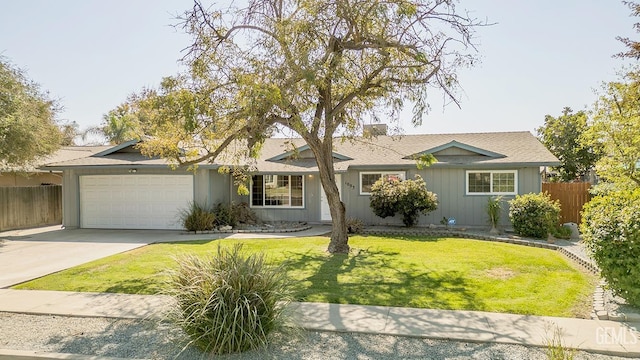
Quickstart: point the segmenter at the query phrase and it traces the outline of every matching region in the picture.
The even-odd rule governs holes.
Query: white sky
[[[454,104],[443,109],[439,101],[441,95],[434,92],[432,110],[426,117],[422,126],[413,128],[408,117],[402,126],[405,133],[441,133],[501,131],[533,131],[543,124],[545,114],[557,116],[566,105],[577,111],[589,107],[596,98],[594,91],[604,81],[613,81],[624,62],[611,56],[625,48],[614,38],[619,35],[637,38],[632,26],[637,19],[630,17],[630,10],[618,0],[539,0],[535,1],[479,0],[461,0],[458,8],[466,8],[478,18],[497,24],[479,29],[477,34],[482,64],[460,72],[459,79],[464,89],[460,110]],[[125,100],[127,95],[146,86],[157,86],[161,78],[178,72],[181,50],[189,44],[189,37],[171,26],[176,23],[175,16],[192,6],[191,0],[19,0],[1,0],[0,5],[0,54],[27,72],[29,78],[38,83],[64,106],[60,119],[77,122],[81,128],[99,125],[103,115]]]

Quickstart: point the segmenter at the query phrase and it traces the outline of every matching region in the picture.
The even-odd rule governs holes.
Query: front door
[[[330,221],[332,220],[330,212],[329,204],[327,200],[327,198],[321,183],[320,182],[321,204],[321,221]],[[338,190],[341,196],[341,174],[335,174],[336,184],[338,188]]]

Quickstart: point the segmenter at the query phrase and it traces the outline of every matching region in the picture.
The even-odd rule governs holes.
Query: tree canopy
[[[593,123],[588,135],[593,143],[598,142],[603,146],[603,157],[597,162],[597,172],[606,181],[618,184],[622,187],[630,186],[635,187],[640,186],[640,74],[637,70],[629,72],[623,76],[621,80],[604,84],[599,98],[594,106]]]
[[[238,140],[245,146],[233,148],[242,158],[256,156],[264,139],[275,131],[282,131],[303,138],[316,158],[320,180],[327,197],[333,221],[333,228],[329,252],[348,252],[345,212],[335,181],[332,152],[335,136],[351,136],[359,133],[365,120],[398,121],[401,111],[408,105],[413,106],[413,123],[418,125],[429,106],[429,97],[435,91],[456,103],[457,70],[473,64],[476,59],[473,36],[476,26],[483,25],[458,8],[456,1],[354,0],[314,1],[310,0],[249,0],[247,7],[208,8],[198,1],[184,14],[182,26],[194,38],[184,59],[189,68],[188,73],[164,79],[159,89],[147,89],[141,95],[141,112],[153,137],[141,145],[142,151],[151,155],[159,155],[184,165],[207,161],[212,162]]]
[[[633,40],[628,37],[619,36],[615,38],[623,43],[627,47],[627,51],[620,52],[615,56],[622,58],[631,58],[636,60],[640,60],[640,42]],[[632,16],[640,16],[640,4],[630,1],[623,1],[623,4],[627,5],[630,8]],[[640,23],[635,23],[634,26],[636,32],[640,32]]]
[[[0,57],[0,168],[15,170],[21,170],[31,165],[34,160],[52,153],[60,147],[62,140],[62,134],[56,123],[55,118],[58,108],[55,101],[49,98],[48,94],[40,90],[39,85],[28,79],[23,71],[5,59]]]
[[[544,125],[537,129],[538,136],[542,143],[562,162],[561,166],[555,168],[559,173],[561,181],[572,181],[583,176],[593,167],[600,156],[600,147],[598,143],[588,143],[584,138],[586,132],[589,127],[588,120],[586,112],[582,111],[575,113],[568,107],[565,107],[561,115],[557,117],[546,115]]]
[[[98,133],[105,136],[108,140],[110,144],[119,144],[127,141],[141,138],[143,134],[142,126],[138,118],[138,115],[135,109],[132,109],[132,105],[135,105],[135,100],[128,103],[126,102],[120,105],[103,116],[103,121],[100,127],[91,130],[95,133]]]

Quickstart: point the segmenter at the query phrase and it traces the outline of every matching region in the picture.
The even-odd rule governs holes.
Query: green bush
[[[605,196],[597,196],[584,206],[581,227],[582,236],[585,243],[592,252],[594,258],[601,271],[601,274],[614,292],[624,298],[630,304],[640,308],[640,256],[640,188],[633,191],[618,191],[610,193]]]
[[[236,227],[238,222],[231,206],[223,203],[219,203],[214,207],[213,211],[215,215],[216,219],[216,225],[221,226],[231,226]]]
[[[537,238],[545,238],[555,229],[559,222],[560,209],[560,205],[558,201],[553,201],[548,194],[544,193],[536,194],[530,193],[523,195],[517,195],[514,199],[510,201],[509,216],[511,222],[516,233],[521,236]]]
[[[434,210],[437,208],[437,196],[433,193],[427,190],[425,182],[419,175],[415,175],[415,180],[402,180],[382,178],[373,184],[371,191],[370,206],[373,210],[374,214],[380,217],[385,218],[389,216],[393,216],[397,213],[401,214],[403,223],[407,226],[410,227],[416,224],[420,213],[425,214]]]
[[[363,221],[357,218],[348,218],[346,221],[347,225],[347,229],[349,234],[356,234],[360,233],[364,229],[364,225]]]
[[[562,239],[570,239],[572,235],[572,231],[570,227],[562,225],[561,225],[554,227],[552,234],[555,238]]]
[[[179,216],[182,226],[188,231],[194,231],[192,232],[212,230],[214,228],[216,220],[216,216],[205,207],[195,202],[191,202],[186,209],[180,209]]]
[[[267,345],[269,334],[281,325],[283,312],[290,299],[290,294],[285,272],[282,268],[268,265],[263,253],[255,253],[248,256],[242,253],[242,244],[237,244],[230,248],[218,248],[217,255],[204,259],[189,254],[178,259],[178,269],[171,274],[170,292],[176,300],[177,307],[173,314],[173,318],[192,340],[191,342],[203,351],[213,354],[226,354],[260,348]]]

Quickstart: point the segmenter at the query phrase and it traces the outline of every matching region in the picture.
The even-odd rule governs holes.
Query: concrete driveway
[[[146,230],[116,230],[82,229],[65,230],[57,226],[43,228],[11,231],[0,233],[0,288],[5,288],[91,261],[144,246],[153,242],[183,241],[204,239],[233,238],[266,238],[312,236],[324,234],[330,229],[325,226],[315,227],[306,231],[281,234],[186,234],[180,231]]]

